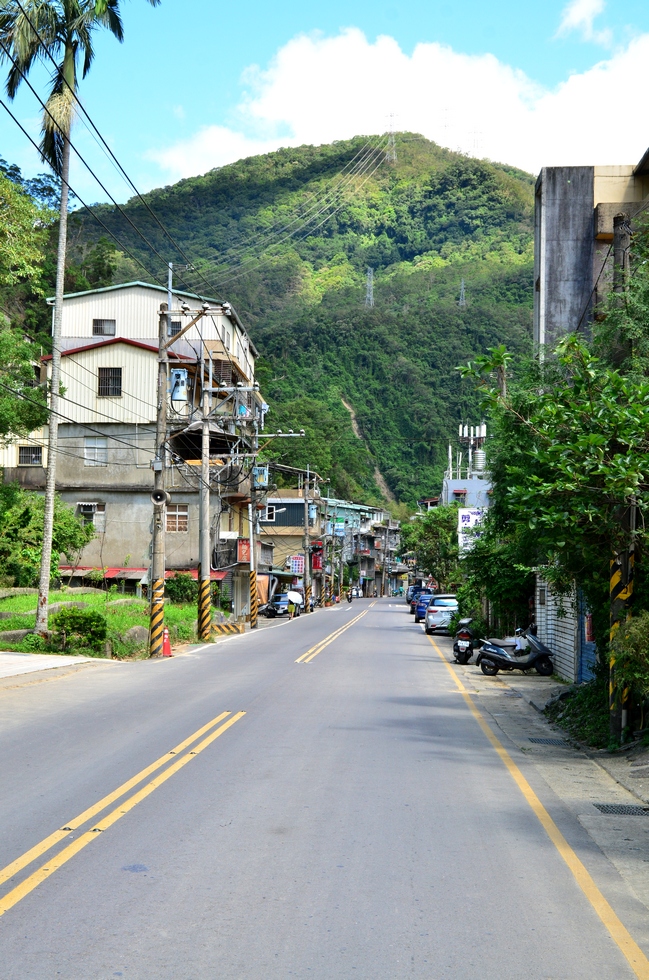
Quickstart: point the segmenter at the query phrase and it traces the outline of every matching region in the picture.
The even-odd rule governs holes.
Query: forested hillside
[[[377,467],[395,498],[412,504],[418,496],[438,492],[450,437],[460,420],[478,421],[476,394],[461,382],[455,365],[500,342],[515,350],[527,345],[531,334],[532,282],[531,220],[534,180],[515,169],[457,155],[411,133],[396,137],[397,162],[386,162],[381,146],[361,138],[320,147],[304,146],[249,159],[147,194],[146,202],[184,252],[176,251],[143,203],[133,198],[123,210],[161,256],[181,267],[189,257],[194,268],[177,273],[187,288],[233,302],[260,351],[259,379],[272,409],[271,426],[306,428],[307,438],[282,444],[284,462],[301,465],[308,462],[342,494],[380,500]],[[130,253],[107,258],[114,281],[148,276],[133,259],[140,259],[151,278],[164,279],[163,263],[114,207],[100,206],[96,213]],[[79,214],[72,256],[76,277],[106,281],[106,245],[89,251],[105,233],[90,215]],[[367,266],[374,270],[374,308],[365,307]],[[458,306],[462,278],[465,282],[466,306]]]

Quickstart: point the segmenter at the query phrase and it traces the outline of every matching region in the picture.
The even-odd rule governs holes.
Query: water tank
[[[476,449],[473,454],[473,470],[479,472],[484,471],[486,464],[486,452],[482,449]]]

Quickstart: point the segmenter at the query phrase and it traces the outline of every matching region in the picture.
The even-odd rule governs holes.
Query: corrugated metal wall
[[[574,597],[567,596],[561,599],[553,594],[548,583],[537,575],[535,600],[537,632],[538,637],[554,654],[555,672],[567,680],[574,682],[579,679],[579,667],[578,616],[574,606]],[[566,615],[559,615],[562,610]]]
[[[62,358],[62,385],[67,390],[61,401],[61,414],[71,421],[92,423],[103,422],[117,422],[134,424],[155,422],[156,414],[157,354],[124,344],[109,344]],[[122,367],[122,396],[105,397],[98,394],[98,367]]]

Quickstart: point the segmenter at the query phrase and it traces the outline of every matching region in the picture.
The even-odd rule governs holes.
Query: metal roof
[[[168,291],[166,287],[141,281],[131,281],[133,282],[115,284],[107,287],[98,287],[93,289],[71,293],[64,293],[64,299],[74,298],[78,297],[136,287],[141,287],[157,291],[166,295]],[[181,290],[174,288],[171,290],[174,295],[187,297],[203,301],[207,300],[214,304],[221,305],[221,301],[211,297]],[[46,297],[47,302],[53,302],[56,297]]]

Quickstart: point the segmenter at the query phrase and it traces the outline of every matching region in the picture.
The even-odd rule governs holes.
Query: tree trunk
[[[36,619],[36,634],[45,635],[48,628],[48,606],[51,568],[58,445],[59,398],[61,371],[61,334],[64,290],[65,264],[67,245],[68,189],[70,158],[70,144],[68,135],[64,135],[61,177],[61,193],[55,300],[52,333],[52,364],[50,388],[50,408],[43,536],[38,603]]]

